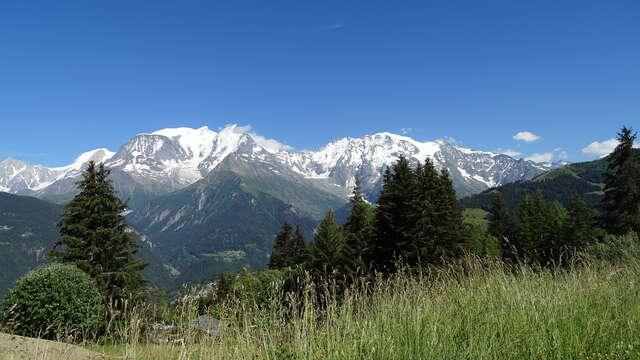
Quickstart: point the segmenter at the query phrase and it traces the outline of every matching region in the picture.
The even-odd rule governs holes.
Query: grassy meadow
[[[127,324],[111,331],[118,335],[106,345],[94,345],[90,348],[118,358],[135,359],[564,359],[640,359],[640,262],[630,261],[623,264],[579,263],[569,269],[547,270],[529,267],[511,268],[493,261],[468,258],[440,269],[418,274],[403,273],[392,278],[365,285],[368,291],[353,289],[339,301],[328,289],[321,301],[325,310],[319,312],[317,300],[305,295],[306,301],[293,296],[288,297],[288,303],[304,304],[301,316],[285,321],[288,312],[279,300],[273,299],[272,306],[258,308],[239,302],[211,311],[228,322],[222,340],[199,336],[187,330],[175,334],[173,343],[156,344],[148,343],[142,329],[146,327],[144,316],[133,315]],[[177,316],[187,318],[195,316],[195,311],[185,304]]]

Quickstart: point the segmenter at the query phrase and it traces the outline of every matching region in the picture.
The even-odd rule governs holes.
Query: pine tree
[[[281,231],[277,235],[275,239],[273,249],[270,258],[269,265],[268,265],[270,269],[276,269],[283,268],[289,266],[288,264],[290,255],[290,251],[289,247],[291,243],[292,231],[293,230],[290,224],[285,221],[282,226]]]
[[[489,219],[488,232],[499,241],[503,257],[506,260],[515,260],[513,252],[514,248],[512,232],[513,234],[513,220],[507,209],[506,204],[500,192],[496,191],[489,214]]]
[[[412,211],[410,218],[412,225],[411,236],[406,243],[401,244],[402,257],[407,264],[412,266],[421,263],[429,263],[432,259],[432,253],[436,247],[435,243],[437,235],[437,210],[440,185],[440,179],[439,174],[431,160],[427,158],[423,166],[419,162],[414,171],[416,180],[414,189],[412,192],[413,201],[411,205]]]
[[[594,225],[594,218],[591,210],[583,200],[576,195],[574,195],[571,200],[567,220],[565,226],[565,244],[572,250],[579,250],[592,243],[599,233],[598,229]]]
[[[126,298],[140,298],[146,282],[140,273],[148,264],[142,260],[134,260],[134,256],[139,246],[133,238],[123,215],[127,207],[115,194],[114,188],[108,177],[110,172],[102,164],[98,166],[91,160],[82,174],[82,180],[76,183],[80,191],[64,208],[59,225],[61,237],[57,239],[50,254],[55,261],[73,264],[94,278],[105,299],[115,303]]]
[[[372,248],[370,261],[380,270],[389,270],[393,268],[395,261],[399,259],[401,254],[398,247],[412,242],[411,233],[414,227],[411,219],[413,211],[412,204],[414,200],[415,176],[409,165],[407,159],[401,156],[391,169],[385,170],[383,187],[378,200],[374,218],[375,227],[376,231]]]
[[[558,202],[548,203],[544,200],[541,193],[538,191],[534,197],[527,195],[517,209],[518,220],[516,226],[516,231],[514,244],[517,252],[517,257],[521,260],[532,261],[542,265],[546,265],[558,260],[564,245],[564,223],[567,216],[566,211]]]
[[[620,235],[633,231],[640,234],[640,157],[635,153],[633,146],[637,136],[631,128],[623,127],[617,135],[619,144],[609,156],[609,169],[612,174],[608,174],[604,190],[605,195],[599,205],[602,213],[601,222],[604,229],[611,234]]]
[[[291,252],[289,256],[288,262],[288,266],[292,266],[299,265],[303,264],[309,260],[309,250],[307,246],[306,241],[302,232],[300,226],[296,226],[294,233],[291,239],[289,247]]]
[[[367,265],[365,260],[373,237],[373,208],[365,201],[358,184],[356,184],[351,201],[351,210],[348,218],[343,227],[344,235],[343,261],[344,269],[344,275],[351,280],[366,271]]]
[[[462,212],[458,205],[456,194],[449,176],[448,170],[444,169],[440,172],[439,181],[434,201],[436,205],[435,220],[435,228],[436,232],[430,257],[430,262],[437,262],[443,259],[458,256],[465,241],[464,225],[463,221]]]
[[[342,230],[336,223],[333,211],[329,210],[316,230],[315,235],[315,241],[311,250],[311,258],[310,269],[317,279],[323,278],[330,275],[335,276],[340,276],[339,272],[342,259],[342,253],[344,242]]]

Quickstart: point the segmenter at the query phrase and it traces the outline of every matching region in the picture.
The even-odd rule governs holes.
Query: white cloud
[[[550,162],[554,159],[554,155],[552,152],[543,153],[542,154],[536,153],[535,153],[525,159],[535,162]]]
[[[450,144],[454,144],[455,145],[461,143],[456,139],[452,137],[446,136],[444,137],[444,141],[445,141]]]
[[[498,152],[501,154],[508,155],[506,156],[514,157],[522,155],[522,153],[512,149],[498,149]]]
[[[592,157],[597,158],[603,157],[611,153],[615,149],[618,144],[618,140],[613,138],[601,142],[595,141],[590,144],[586,147],[582,149],[582,152],[588,156]]]
[[[234,132],[239,133],[247,134],[251,136],[258,145],[262,147],[270,150],[279,151],[288,151],[293,150],[293,147],[277,141],[273,139],[269,139],[252,131],[252,127],[250,125],[244,126],[232,125],[228,125],[224,128],[231,128]]]
[[[404,127],[400,129],[401,136],[402,135],[407,135],[411,132],[412,132],[413,129],[409,127]]]
[[[566,151],[560,150],[557,155],[558,158],[562,160],[564,160],[568,158],[568,153],[567,155]]]
[[[532,142],[536,141],[541,138],[540,137],[528,131],[522,131],[513,136],[513,139],[528,142]]]
[[[345,27],[345,24],[342,22],[339,22],[332,24],[325,27],[326,30],[331,31],[336,31],[341,29]]]

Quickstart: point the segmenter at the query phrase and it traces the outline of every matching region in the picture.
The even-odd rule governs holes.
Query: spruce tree
[[[290,224],[285,221],[282,226],[281,231],[277,235],[275,239],[273,249],[270,258],[269,265],[268,265],[270,269],[276,269],[283,268],[289,266],[290,249],[289,247],[291,243],[292,231],[293,230]]]
[[[456,194],[449,176],[448,170],[444,169],[440,172],[439,181],[434,201],[436,205],[435,220],[435,228],[436,232],[433,244],[433,248],[430,254],[431,262],[437,262],[443,259],[458,256],[460,253],[462,245],[465,241],[465,236],[462,212],[458,205]]]
[[[408,265],[412,266],[421,263],[426,264],[433,261],[434,254],[438,233],[438,219],[437,212],[439,204],[439,193],[441,186],[440,175],[436,169],[434,164],[428,157],[423,165],[418,163],[414,171],[416,179],[415,183],[415,187],[412,191],[413,200],[412,205],[411,221],[413,227],[411,233],[412,237],[407,239],[408,241],[401,246],[402,256]]]
[[[640,234],[640,157],[635,153],[633,146],[637,136],[631,128],[623,127],[617,135],[619,144],[609,156],[609,169],[612,174],[608,174],[604,190],[604,197],[599,205],[602,213],[601,222],[604,229],[611,234],[620,235],[633,231]]]
[[[391,270],[396,260],[401,256],[399,247],[412,242],[411,233],[414,227],[411,219],[413,213],[412,204],[414,200],[415,176],[406,158],[401,156],[391,169],[387,168],[384,175],[384,183],[376,206],[374,219],[376,231],[370,259],[379,270]]]
[[[351,201],[351,210],[348,218],[343,227],[344,237],[344,246],[343,250],[344,258],[344,275],[351,279],[355,278],[358,274],[362,274],[367,269],[366,256],[369,250],[373,235],[373,208],[365,201],[358,184],[356,184]]]
[[[496,191],[489,213],[489,217],[488,232],[499,241],[503,257],[506,260],[514,260],[514,248],[512,232],[513,234],[513,219],[509,213],[505,202],[500,192]]]
[[[57,239],[50,254],[55,261],[73,264],[88,274],[94,279],[106,300],[115,302],[127,298],[140,298],[146,282],[140,273],[148,264],[142,260],[133,260],[138,246],[123,216],[126,206],[116,195],[112,183],[108,178],[110,171],[104,168],[103,164],[97,165],[91,160],[82,174],[82,180],[76,183],[80,191],[65,207],[58,225],[61,237]]]
[[[568,212],[568,217],[565,226],[565,244],[572,250],[579,250],[589,245],[595,240],[599,233],[598,229],[594,225],[594,218],[591,210],[583,200],[576,195],[573,195],[570,202],[570,206]]]
[[[311,250],[311,258],[310,269],[317,279],[323,278],[329,275],[336,275],[340,276],[339,272],[342,260],[342,254],[344,243],[342,231],[340,227],[336,224],[335,217],[333,211],[329,210],[316,230],[315,235],[315,241]]]
[[[518,220],[516,226],[516,231],[514,244],[517,252],[517,257],[521,260],[525,260],[535,262],[542,265],[546,265],[558,259],[564,246],[564,234],[563,230],[566,217],[566,211],[558,202],[548,203],[544,200],[541,193],[537,192],[534,197],[527,195],[517,209]]]
[[[309,250],[307,246],[306,241],[302,232],[300,226],[296,226],[293,236],[291,238],[289,249],[291,250],[288,261],[288,266],[292,266],[299,265],[303,264],[308,261],[309,257]]]

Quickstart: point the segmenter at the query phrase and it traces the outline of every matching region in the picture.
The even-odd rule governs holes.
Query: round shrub
[[[62,264],[51,264],[31,271],[16,281],[2,305],[2,312],[0,316],[10,331],[18,335],[54,339],[63,337],[78,340],[89,338],[95,336],[104,324],[105,310],[101,297],[93,280],[85,273],[74,266]]]

